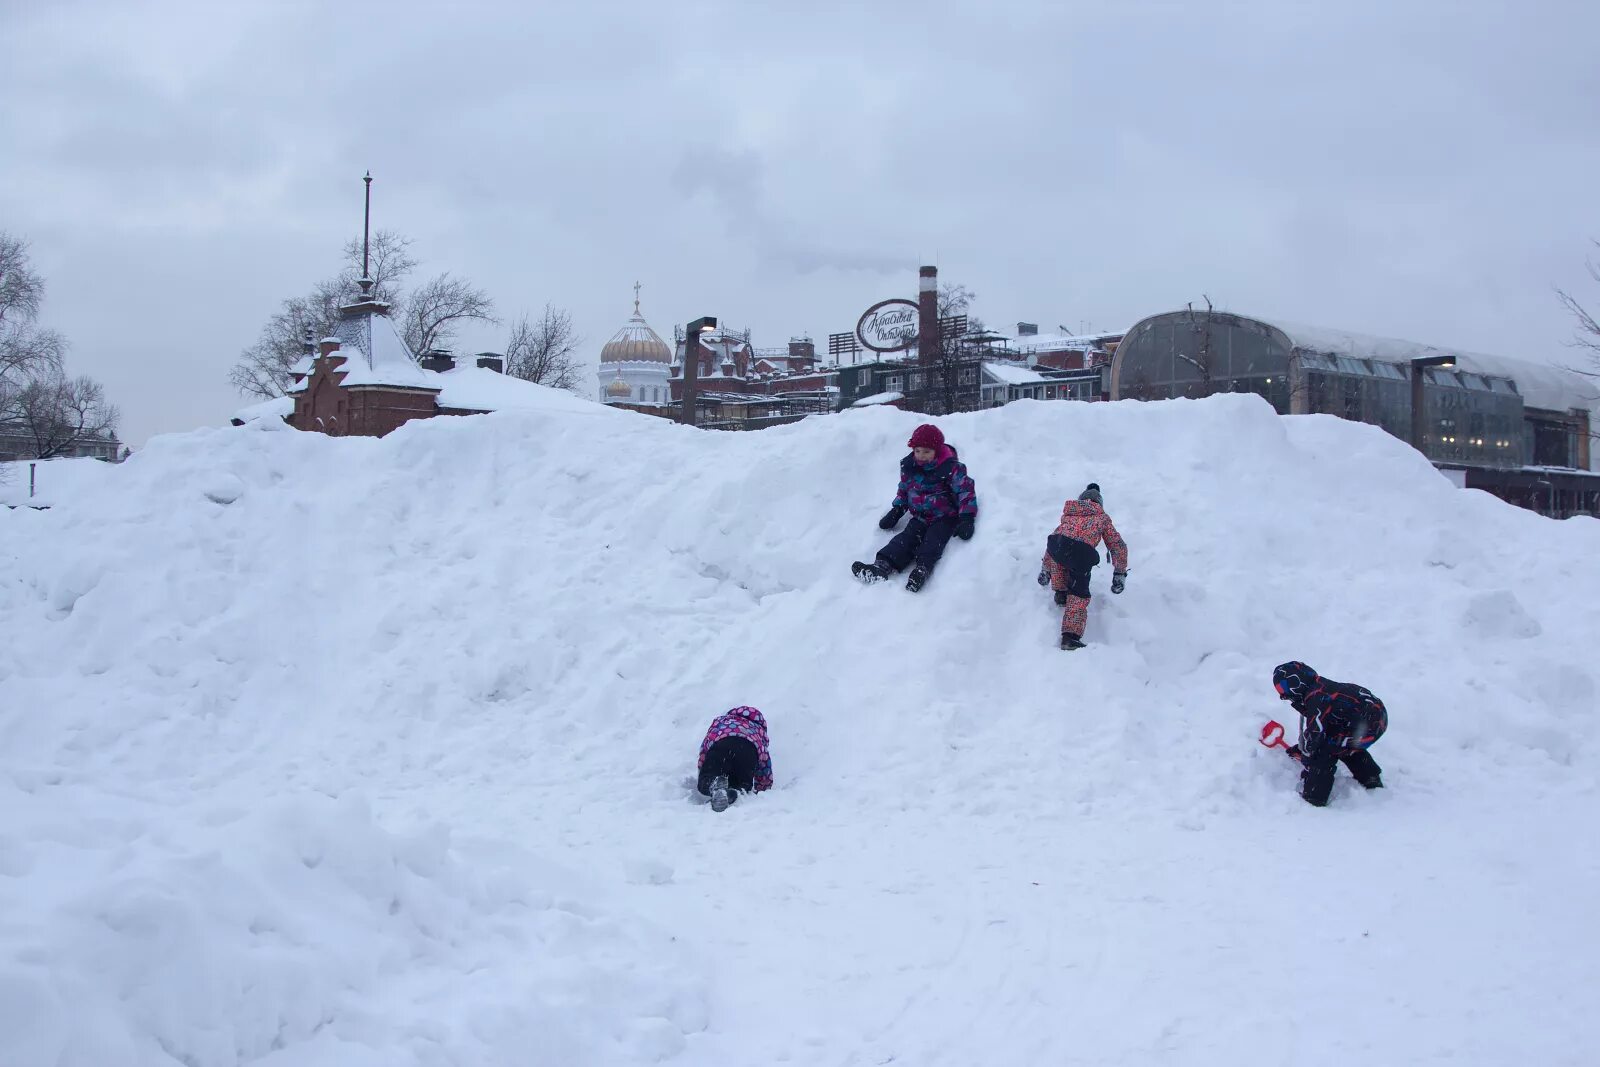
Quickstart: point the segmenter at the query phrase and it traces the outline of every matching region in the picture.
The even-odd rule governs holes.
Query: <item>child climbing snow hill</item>
[[[906,527],[877,552],[874,563],[855,562],[851,569],[858,578],[869,583],[883,580],[911,565],[906,587],[912,593],[920,590],[939,561],[952,535],[968,541],[973,535],[978,508],[974,484],[954,447],[947,444],[941,431],[934,424],[923,424],[914,431],[908,443],[913,451],[901,461],[899,488],[890,509],[879,522],[880,529],[893,530],[908,510],[912,516]]]
[[[1128,568],[1128,547],[1103,509],[1103,498],[1098,484],[1090,483],[1077,499],[1065,502],[1058,527],[1047,539],[1047,548],[1038,578],[1039,584],[1052,586],[1056,603],[1063,606],[1060,648],[1065,649],[1082,648],[1090,596],[1091,569],[1101,561],[1095,545],[1103,540],[1112,559],[1113,569],[1112,593],[1119,594],[1124,591]]]
[[[713,720],[700,746],[698,762],[698,792],[710,798],[713,811],[721,812],[736,800],[738,791],[764,791],[772,788],[773,780],[766,722],[761,712],[753,707],[739,705]]]
[[[1360,784],[1369,790],[1382,787],[1381,769],[1367,749],[1387,731],[1387,711],[1382,701],[1363,686],[1324,679],[1302,661],[1291,661],[1275,667],[1272,680],[1280,699],[1289,702],[1302,718],[1299,743],[1286,751],[1302,764],[1301,797],[1314,806],[1326,806],[1339,762],[1343,763]]]

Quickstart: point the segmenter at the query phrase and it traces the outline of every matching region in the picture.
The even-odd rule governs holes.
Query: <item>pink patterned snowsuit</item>
[[[1081,543],[1090,549],[1103,540],[1111,557],[1115,573],[1126,573],[1128,566],[1128,552],[1126,544],[1101,506],[1091,500],[1073,499],[1065,503],[1060,522],[1054,533]],[[1067,594],[1062,619],[1062,632],[1082,636],[1086,624],[1089,596],[1087,567],[1074,571],[1060,564],[1046,553],[1042,565],[1049,571],[1051,589]]]

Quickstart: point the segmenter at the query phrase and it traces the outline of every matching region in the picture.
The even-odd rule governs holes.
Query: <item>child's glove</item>
[[[963,540],[970,540],[975,533],[975,518],[971,515],[964,515],[959,518],[954,530],[954,535]]]
[[[1067,604],[1068,594],[1065,590],[1058,590],[1054,592],[1054,600],[1057,605],[1063,605]]]
[[[1050,574],[1047,567],[1041,567],[1037,577],[1037,582],[1041,587],[1050,585]]]
[[[1289,757],[1297,762],[1303,762],[1303,753],[1298,745],[1285,747],[1285,752]]]
[[[899,506],[892,506],[880,520],[879,525],[881,530],[891,530],[897,525],[903,516],[905,509]]]
[[[1114,572],[1111,588],[1112,593],[1119,594],[1124,591],[1127,576],[1126,572]]]

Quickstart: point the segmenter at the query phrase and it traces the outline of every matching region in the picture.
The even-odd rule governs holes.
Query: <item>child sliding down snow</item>
[[[753,707],[739,706],[713,720],[699,749],[698,792],[710,798],[713,811],[721,812],[734,802],[738,791],[764,791],[772,787],[773,781],[766,723],[760,711]]]
[[[1047,548],[1038,578],[1039,584],[1052,586],[1056,603],[1064,606],[1060,647],[1064,649],[1082,648],[1090,595],[1090,573],[1101,560],[1094,546],[1103,539],[1111,556],[1114,569],[1111,589],[1114,594],[1123,593],[1128,569],[1128,553],[1126,544],[1103,509],[1102,496],[1098,484],[1090,483],[1077,499],[1065,502],[1058,528],[1047,538]]]
[[[905,587],[912,592],[919,591],[940,559],[952,535],[968,541],[974,533],[977,504],[974,484],[953,447],[946,444],[942,432],[931,423],[917,427],[908,443],[913,451],[900,462],[901,475],[898,490],[891,507],[878,524],[882,530],[892,530],[909,509],[912,516],[905,529],[879,550],[873,563],[854,562],[852,569],[857,578],[869,583],[882,580],[914,563]]]
[[[1367,750],[1386,732],[1388,714],[1382,701],[1362,686],[1325,680],[1304,662],[1292,661],[1278,665],[1273,672],[1273,683],[1281,700],[1287,700],[1302,717],[1299,744],[1288,749],[1288,754],[1302,764],[1301,797],[1314,806],[1326,806],[1339,761],[1343,763],[1366,789],[1382,788],[1381,769]]]

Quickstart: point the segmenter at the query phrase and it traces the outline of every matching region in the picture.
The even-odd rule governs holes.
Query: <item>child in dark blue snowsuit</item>
[[[1387,731],[1387,712],[1383,702],[1363,686],[1324,679],[1305,663],[1293,661],[1276,666],[1272,680],[1281,700],[1288,701],[1302,718],[1299,743],[1287,752],[1302,764],[1301,797],[1314,806],[1327,805],[1338,763],[1342,762],[1366,789],[1382,788],[1381,769],[1367,749]]]

